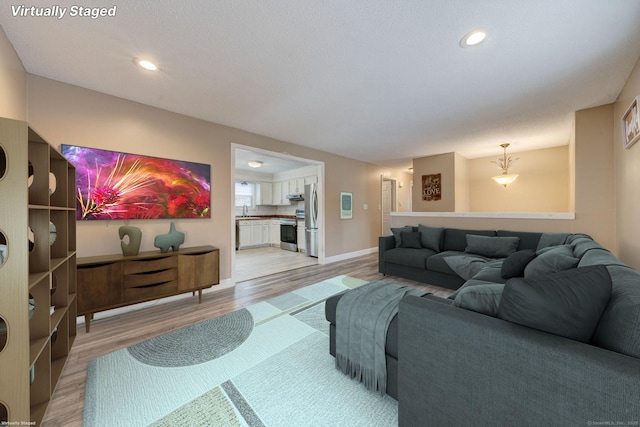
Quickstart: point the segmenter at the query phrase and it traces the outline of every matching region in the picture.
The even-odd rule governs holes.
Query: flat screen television
[[[76,219],[81,220],[150,219],[185,218],[210,218],[211,214],[210,206],[211,198],[210,165],[190,162],[69,145],[61,145],[61,152],[76,169]]]

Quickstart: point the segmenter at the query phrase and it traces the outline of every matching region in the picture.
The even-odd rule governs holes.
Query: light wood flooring
[[[315,265],[319,262],[317,258],[307,256],[303,253],[284,250],[277,247],[261,247],[235,251],[235,272],[234,277],[236,283],[302,267]]]
[[[209,319],[238,309],[324,280],[342,274],[370,281],[378,280],[384,277],[378,270],[377,253],[326,265],[314,265],[241,282],[233,288],[204,292],[202,304],[197,303],[197,297],[185,298],[112,317],[93,321],[90,333],[86,333],[82,327],[78,328],[78,334],[42,425],[46,427],[69,427],[82,426],[87,363],[95,358],[153,337]],[[426,289],[437,295],[446,296],[450,294],[449,290],[394,277],[384,278],[397,283]]]

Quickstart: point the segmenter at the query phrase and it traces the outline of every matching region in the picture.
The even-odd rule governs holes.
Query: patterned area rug
[[[347,276],[339,276],[284,295],[147,341],[93,360],[88,365],[83,426],[268,426],[397,426],[397,402],[387,396],[382,397],[342,374],[335,367],[335,359],[329,355],[329,326],[324,317],[324,302],[330,295],[367,283]]]

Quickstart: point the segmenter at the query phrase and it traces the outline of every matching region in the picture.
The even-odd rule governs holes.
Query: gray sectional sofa
[[[379,237],[379,272],[387,275],[400,277],[455,290],[469,279],[469,273],[473,273],[476,269],[454,271],[455,266],[452,257],[456,257],[489,254],[486,259],[502,259],[512,252],[524,250],[536,250],[564,242],[568,235],[563,233],[543,233],[502,230],[479,230],[431,227],[421,225],[392,228],[393,235]],[[474,253],[475,247],[469,247],[466,235],[493,237],[498,237],[517,242],[515,247],[505,243],[504,247],[483,247],[478,243],[479,254]],[[464,261],[460,258],[460,266],[465,266]]]
[[[557,234],[496,231],[441,229],[440,251],[426,247],[423,232],[416,236],[417,226],[380,238],[380,272],[458,289],[448,298],[406,296],[400,303],[398,315],[389,326],[386,345],[387,375],[387,393],[398,400],[400,426],[481,426],[510,425],[527,426],[640,425],[640,273],[626,265],[588,236],[581,234]],[[447,251],[447,257],[464,257],[475,267],[469,269],[461,268],[463,258],[452,262],[428,260]],[[340,298],[339,294],[327,300],[327,320],[335,320],[335,308]],[[493,239],[467,242],[467,234],[489,237],[518,237],[514,239]],[[497,250],[510,252],[507,256],[490,256]],[[403,244],[396,237],[411,239]],[[460,246],[464,234],[465,247]],[[463,278],[456,271],[470,276]],[[433,232],[423,226],[421,231]]]
[[[640,425],[640,273],[626,265],[588,236],[571,234],[558,251],[570,248],[572,257],[579,260],[577,267],[563,271],[512,279],[502,286],[478,279],[467,282],[453,298],[454,305],[439,304],[424,298],[406,297],[400,304],[398,318],[398,382],[399,426],[435,425],[467,425],[482,426],[505,425],[534,426]],[[510,297],[510,305],[521,311],[510,318],[504,308],[507,291],[518,287],[525,280],[538,286],[540,293],[520,300]],[[588,339],[563,337],[575,326],[586,328]],[[604,306],[604,311],[587,314],[595,301]],[[600,292],[607,287],[599,286],[610,277],[610,294]],[[531,326],[529,322],[541,320],[548,324]],[[590,315],[592,323],[585,327],[586,319]],[[471,298],[464,303],[464,294]],[[557,302],[566,299],[564,306]]]

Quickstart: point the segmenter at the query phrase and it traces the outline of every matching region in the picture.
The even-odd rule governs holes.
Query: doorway
[[[382,235],[391,235],[391,212],[395,212],[397,209],[396,179],[382,176],[381,189],[382,200],[381,204],[382,208]]]
[[[291,156],[287,153],[279,153],[248,146],[232,144],[231,151],[232,193],[232,226],[235,231],[232,236],[236,250],[231,254],[231,268],[234,283],[324,262],[324,224],[323,211],[324,199],[319,191],[319,236],[317,257],[309,257],[305,252],[305,223],[300,211],[305,209],[305,202],[299,194],[304,194],[306,184],[316,183],[319,190],[323,188],[324,178],[324,162]],[[287,235],[289,240],[295,238],[297,249],[282,250],[282,221],[293,221],[296,235]],[[237,187],[246,190],[238,198]],[[258,163],[259,167],[249,165]]]

